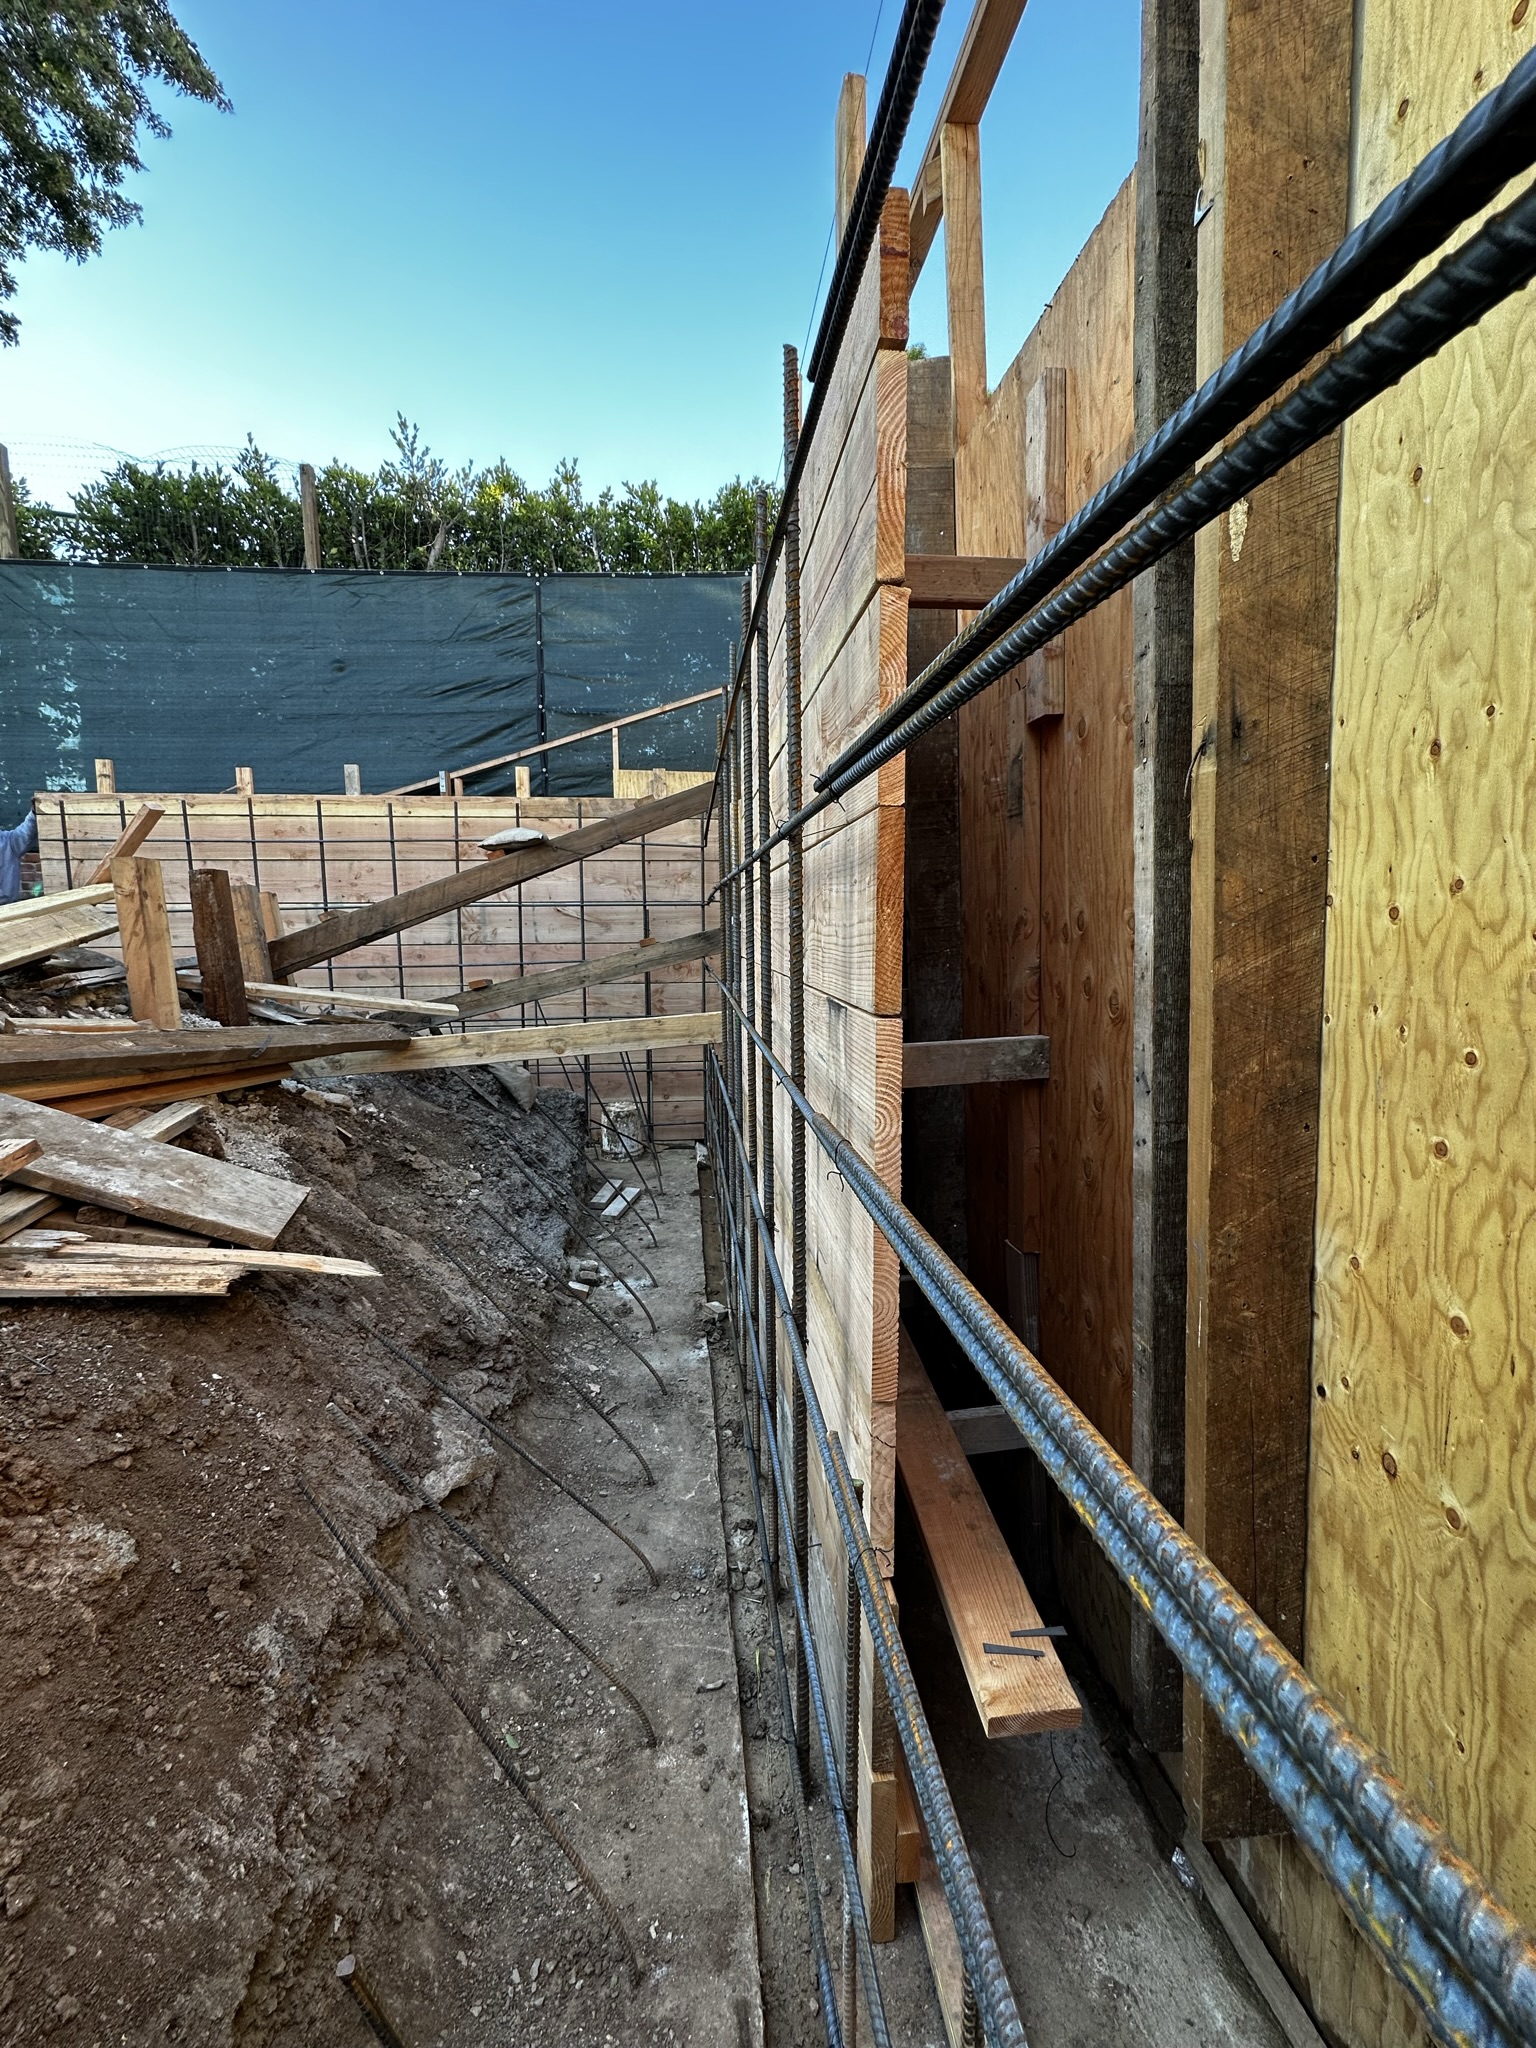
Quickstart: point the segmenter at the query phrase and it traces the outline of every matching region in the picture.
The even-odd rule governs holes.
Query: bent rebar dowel
[[[815,1110],[761,1040],[730,990],[716,982],[798,1114],[983,1378],[1247,1759],[1373,1949],[1420,2006],[1433,2033],[1442,2043],[1513,2048],[1536,2041],[1536,1942],[1394,1776],[1385,1758],[1361,1737],[1252,1608],[1239,1595],[842,1135]]]

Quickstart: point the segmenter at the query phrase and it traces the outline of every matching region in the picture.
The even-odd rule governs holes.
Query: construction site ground
[[[554,1196],[590,1219],[580,1098],[548,1092],[525,1114],[482,1077],[357,1081],[318,1097],[269,1089],[212,1109],[189,1142],[313,1188],[284,1245],[373,1260],[379,1282],[255,1278],[212,1305],[7,1305],[0,1312],[0,1884],[0,2042],[342,2044],[371,2038],[335,1967],[353,1953],[406,2048],[477,2044],[758,2043],[763,2035],[692,1148],[661,1154],[662,1195],[620,1225],[656,1278],[605,1244],[634,1297],[599,1283],[588,1298],[654,1362],[668,1391],[563,1286],[567,1233]],[[348,1415],[613,1667],[651,1716],[656,1744],[602,1674],[371,1457],[335,1411]],[[649,1556],[656,1586],[632,1551],[386,1348],[386,1338],[511,1433]],[[480,1725],[474,1732],[298,1490],[300,1480],[391,1592]],[[638,1953],[639,1983],[587,1890],[495,1760],[514,1763],[609,1896]],[[575,1391],[577,1385],[631,1437],[656,1481]]]

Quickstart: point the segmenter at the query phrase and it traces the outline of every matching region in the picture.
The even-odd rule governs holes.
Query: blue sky
[[[90,465],[85,443],[143,454],[256,440],[282,458],[376,463],[402,410],[450,461],[506,459],[539,483],[572,454],[590,487],[653,476],[675,495],[705,494],[734,473],[773,472],[780,452],[780,343],[805,340],[832,210],[832,122],[842,73],[870,67],[872,111],[901,0],[876,0],[659,0],[652,7],[384,0],[179,0],[177,12],[223,80],[234,115],[168,102],[173,140],[145,144],[146,173],[132,182],[144,224],[114,233],[84,268],[46,256],[22,266],[20,348],[0,353],[0,437],[38,483]],[[994,382],[1134,161],[1139,34],[1138,0],[1032,0],[982,128],[990,364]],[[910,133],[904,172],[923,145],[970,8],[950,0]],[[944,344],[941,248],[934,249],[914,297],[913,334],[937,353]]]

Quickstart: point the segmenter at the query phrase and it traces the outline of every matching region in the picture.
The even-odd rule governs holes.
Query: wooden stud
[[[299,472],[305,570],[316,571],[321,568],[321,554],[315,469],[310,463],[300,463]]]
[[[235,793],[242,796],[253,796],[255,792],[254,769],[249,766],[236,766],[235,771]]]
[[[947,302],[955,446],[960,448],[986,407],[988,391],[985,321],[979,125],[948,123],[940,133],[940,156],[944,199]]]
[[[976,0],[914,181],[910,199],[910,257],[912,282],[916,282],[944,214],[941,154],[942,129],[951,123],[979,124],[1025,8],[1025,0]]]
[[[92,871],[88,879],[89,884],[104,884],[110,880],[112,860],[127,857],[135,853],[163,818],[164,810],[156,805],[145,804],[140,806],[123,830],[113,846]],[[98,761],[98,770],[103,765]]]
[[[620,777],[620,752],[619,729],[616,724],[612,727],[610,736],[611,740],[612,794],[617,796]]]
[[[838,102],[835,133],[835,213],[837,242],[841,243],[846,230],[867,147],[867,91],[865,75],[850,73],[844,76]]]
[[[1065,368],[1048,368],[1031,384],[1025,403],[1025,534],[1028,555],[1032,557],[1058,532],[1068,516],[1068,377]],[[1024,661],[1027,722],[1064,715],[1066,707],[1066,665],[1064,641],[1059,637]]]
[[[361,771],[358,763],[346,763],[343,767],[343,793],[348,796],[358,796],[362,795]]]
[[[530,767],[523,765],[517,765],[514,771],[515,784],[514,793],[517,799],[521,801],[530,800],[532,796]]]
[[[0,444],[0,559],[18,559],[20,554],[17,517],[7,449]]]
[[[250,1022],[240,940],[228,872],[218,868],[196,868],[190,882],[194,939],[205,1012],[223,1026],[244,1027]]]
[[[111,873],[132,1016],[165,1029],[179,1029],[181,1024],[180,995],[164,893],[161,862],[136,855],[112,860]]]
[[[1191,759],[1191,935],[1185,1528],[1290,1649],[1301,1654],[1306,1554],[1314,1255],[1339,484],[1337,438],[1310,450],[1197,538]],[[1198,376],[1209,374],[1336,245],[1347,228],[1353,12],[1338,0],[1262,0],[1204,16],[1200,84],[1206,214],[1199,229]],[[1284,1823],[1196,1691],[1185,1687],[1184,1793],[1203,1839],[1278,1832]]]
[[[115,763],[110,757],[96,757],[94,761],[95,785],[97,794],[111,794],[116,792]]]
[[[231,881],[231,890],[234,924],[243,981],[266,983],[273,980],[268,937],[263,918],[262,892],[252,883]]]

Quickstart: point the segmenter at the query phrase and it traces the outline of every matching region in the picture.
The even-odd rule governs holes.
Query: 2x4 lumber
[[[163,807],[142,803],[122,831],[114,844],[97,864],[88,878],[89,884],[106,884],[110,882],[113,860],[127,858],[134,854],[164,817]]]
[[[984,1732],[990,1739],[1076,1727],[1082,1718],[1079,1704],[1048,1636],[1019,1638],[1019,1631],[1042,1629],[1040,1617],[907,1332],[902,1329],[896,1464]],[[987,1650],[987,1644],[1000,1645],[1011,1655]]]
[[[229,875],[220,868],[196,868],[190,879],[191,910],[201,992],[206,1013],[224,1027],[246,1027],[250,1021],[240,946]]]
[[[845,233],[867,148],[867,84],[864,74],[848,73],[843,78],[838,104],[835,129],[835,199],[836,239],[840,244]]]
[[[0,972],[5,972],[67,950],[110,932],[119,921],[115,904],[89,903],[60,911],[47,907],[49,898],[35,899],[39,907],[33,914],[0,923]]]
[[[235,929],[243,977],[247,983],[270,984],[273,980],[268,938],[263,919],[262,893],[254,883],[232,880],[231,889]]]
[[[1200,536],[1196,546],[1196,618],[1190,751],[1191,935],[1185,1528],[1293,1653],[1302,1654],[1315,1291],[1313,1268],[1327,903],[1340,468],[1337,436],[1312,449]],[[1353,14],[1336,0],[1262,0],[1202,16],[1201,115],[1204,190],[1213,203],[1198,231],[1197,377],[1210,373],[1337,244],[1348,226]],[[1206,1840],[1282,1831],[1278,1814],[1195,1690],[1185,1686],[1184,1792]]]
[[[312,464],[305,462],[299,465],[302,528],[305,570],[313,572],[321,568],[321,554],[316,473]]]
[[[41,1145],[34,1139],[0,1140],[0,1182],[4,1181],[41,1156]]]
[[[908,553],[904,572],[912,610],[980,610],[1025,566],[1023,558]]]
[[[385,1051],[350,1054],[303,1063],[300,1078],[374,1072],[428,1072],[447,1067],[496,1064],[546,1058],[633,1054],[679,1047],[701,1047],[721,1042],[720,1012],[640,1018],[610,1018],[501,1030],[482,1030],[451,1035],[416,1037]]]
[[[359,1278],[380,1278],[378,1269],[364,1261],[336,1256],[240,1248],[177,1244],[168,1238],[157,1245],[97,1240],[76,1232],[26,1232],[11,1241],[14,1253],[43,1252],[62,1261],[92,1261],[130,1266],[144,1263],[171,1262],[188,1266],[297,1272]]]
[[[94,757],[95,790],[99,794],[112,794],[116,792],[115,763],[111,757]]]
[[[715,688],[599,723],[501,756],[489,758],[385,792],[386,796],[402,796],[437,790],[444,779],[452,783],[462,782],[467,777],[532,759],[565,747],[600,738],[623,727],[648,721],[721,696],[720,690]]]
[[[968,24],[913,185],[910,210],[910,258],[912,282],[916,281],[946,211],[940,169],[942,136],[945,125],[980,123],[1025,8],[1025,0],[977,0]]]
[[[55,1107],[87,1120],[105,1119],[118,1110],[159,1103],[177,1103],[189,1094],[216,1095],[273,1084],[292,1077],[293,1068],[285,1062],[244,1069],[227,1069],[187,1077],[180,1075],[158,1082],[98,1090],[82,1083],[80,1093],[43,1096],[29,1090],[17,1092],[26,1100],[45,1100]]]
[[[1046,367],[1030,386],[1025,405],[1025,527],[1027,554],[1032,558],[1055,536],[1068,517],[1068,374],[1064,367]],[[1059,636],[1025,659],[1026,721],[1062,716],[1066,707],[1066,661],[1064,640]]]
[[[390,1025],[314,1025],[252,1026],[178,1033],[173,1039],[155,1030],[125,1029],[113,1034],[28,1036],[26,1043],[8,1037],[0,1046],[0,1089],[17,1084],[130,1079],[301,1058],[319,1058],[328,1054],[380,1050],[406,1042],[397,1028]]]
[[[1194,556],[1186,547],[1166,557],[1133,584],[1134,1077],[1132,1179],[1132,1462],[1137,1473],[1178,1521],[1184,1510],[1187,1105],[1189,1070],[1189,771],[1194,641]],[[1199,0],[1144,0],[1140,138],[1136,191],[1136,280],[1133,324],[1135,439],[1143,445],[1195,389],[1196,214],[1199,179]],[[1131,1615],[1130,1668],[1132,1720],[1141,1742],[1156,1755],[1175,1751],[1182,1741],[1182,1672],[1139,1605]]]
[[[563,834],[546,844],[447,875],[373,904],[334,914],[276,940],[270,947],[273,968],[279,977],[507,889],[597,853],[705,813],[712,785],[706,783]]]
[[[181,1028],[180,999],[160,861],[129,855],[112,860],[111,874],[132,1016],[166,1031]]]
[[[307,987],[302,985],[246,981],[245,992],[251,997],[293,1005],[411,1016],[423,1015],[457,1019],[462,1013],[453,1003],[397,997],[362,989],[340,990]]]
[[[721,937],[718,928],[667,941],[647,940],[640,945],[596,958],[544,970],[462,993],[453,1003],[457,1014],[466,1017],[550,999],[557,996],[648,973],[665,966],[701,959],[720,951]]]
[[[101,885],[88,885],[52,894],[24,898],[12,903],[0,905],[0,931],[7,935],[29,919],[75,909],[96,907],[114,900],[114,893],[108,881]]]
[[[44,1154],[17,1177],[40,1192],[86,1202],[259,1249],[269,1249],[309,1193],[307,1187],[151,1141],[38,1104],[0,1098],[0,1139],[31,1137],[41,1144]]]
[[[1043,1035],[1008,1036],[908,1043],[903,1046],[902,1087],[906,1089],[967,1086],[1018,1081],[1043,1081],[1049,1079],[1051,1040]]]
[[[225,1296],[238,1273],[236,1269],[191,1267],[172,1260],[134,1266],[105,1261],[65,1264],[46,1254],[30,1259],[13,1259],[0,1253],[0,1300],[61,1300],[122,1297]]]
[[[965,1968],[953,1919],[937,1864],[925,1846],[920,1858],[919,1872],[915,1886],[915,1898],[924,1945],[949,2048],[972,2048],[965,2038],[964,2021]]]
[[[978,124],[950,121],[940,130],[940,159],[945,221],[945,270],[955,445],[962,446],[985,409],[988,397],[981,191],[980,136]]]

